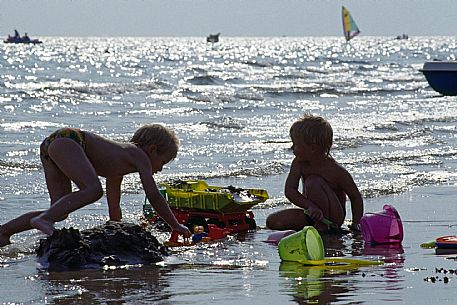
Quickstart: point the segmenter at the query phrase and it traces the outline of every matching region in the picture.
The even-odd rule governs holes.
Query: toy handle
[[[330,227],[335,229],[339,229],[339,225],[338,227],[336,224],[329,220],[325,218],[324,217],[321,221],[321,222]],[[309,213],[307,209],[304,209],[305,214],[309,215]]]

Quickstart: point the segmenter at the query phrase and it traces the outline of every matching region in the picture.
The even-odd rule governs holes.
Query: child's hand
[[[192,234],[191,233],[189,229],[185,226],[181,224],[180,224],[172,229],[179,234],[184,236],[184,238],[190,238]]]
[[[316,207],[311,207],[307,209],[307,214],[315,221],[321,221],[323,219],[323,215],[322,210]]]

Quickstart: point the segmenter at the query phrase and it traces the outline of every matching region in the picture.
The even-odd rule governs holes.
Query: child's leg
[[[51,201],[51,205],[57,201],[58,199],[71,192],[71,182],[53,162],[41,154],[41,160],[44,170],[46,180]],[[30,223],[30,220],[44,212],[45,211],[34,211],[22,215],[6,223],[0,227],[0,247],[10,244],[10,236],[33,228]]]
[[[305,194],[306,198],[310,200],[315,204],[322,210],[323,216],[339,226],[343,224],[345,216],[345,210],[340,200],[335,192],[322,177],[315,175],[308,177],[305,182],[304,186]],[[319,229],[324,229],[328,227],[320,222],[315,225]]]
[[[0,247],[6,246],[6,245],[10,244],[10,236],[12,235],[32,228],[30,224],[30,219],[37,216],[44,211],[33,211],[35,212],[30,212],[22,215],[0,226]]]
[[[104,194],[96,172],[80,144],[68,138],[57,138],[48,146],[48,153],[53,163],[49,161],[44,163],[46,177],[46,181],[51,198],[51,207],[39,215],[30,220],[31,226],[40,230],[46,234],[51,235],[54,229],[53,223],[65,219],[68,214],[88,204],[96,201]],[[73,181],[80,190],[71,193],[71,186],[70,181]]]
[[[305,214],[303,209],[299,208],[290,208],[275,212],[269,215],[266,220],[266,225],[268,229],[275,230],[295,230],[297,231],[303,229],[304,226],[313,225],[312,221]]]

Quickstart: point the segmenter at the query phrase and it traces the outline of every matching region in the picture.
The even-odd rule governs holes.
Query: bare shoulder
[[[131,162],[140,166],[149,166],[150,161],[146,153],[140,148],[133,144],[127,144],[123,146],[123,150],[125,151],[127,157],[129,158],[133,161]]]
[[[335,176],[335,181],[337,181],[339,185],[343,187],[344,189],[351,188],[355,185],[355,183],[352,176],[348,170],[338,162],[334,161],[334,168],[333,172]]]
[[[334,160],[332,162],[335,169],[342,172],[343,173],[348,173],[347,169],[342,165],[338,162]]]
[[[302,168],[304,166],[304,162],[300,161],[296,158],[295,157],[292,161],[291,166],[291,168]]]

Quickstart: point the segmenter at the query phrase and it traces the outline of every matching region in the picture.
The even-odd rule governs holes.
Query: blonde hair
[[[319,116],[314,116],[310,114],[305,114],[302,118],[295,122],[293,124],[290,129],[290,136],[293,141],[298,141],[309,145],[312,144],[317,144],[327,156],[330,154],[330,149],[332,145],[333,141],[333,131],[331,126],[328,121],[323,118]]]
[[[167,154],[174,159],[177,155],[179,144],[179,140],[173,131],[159,124],[148,124],[139,128],[134,134],[130,141],[132,143],[141,148],[151,145],[157,145],[157,154]]]

